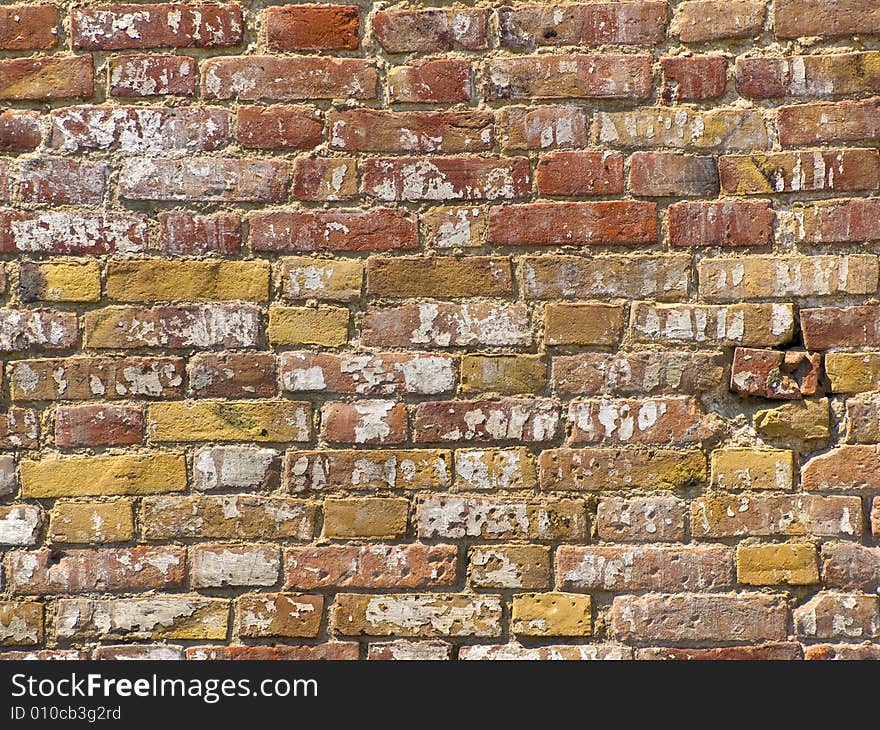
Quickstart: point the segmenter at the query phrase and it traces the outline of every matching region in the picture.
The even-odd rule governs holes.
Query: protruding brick
[[[739,545],[737,549],[737,579],[739,583],[749,585],[810,585],[820,583],[817,562],[817,551],[815,545],[804,543],[784,543],[763,545]]]
[[[880,64],[880,54],[876,50],[862,53],[843,53],[789,56],[785,57],[739,57],[736,62],[736,87],[739,94],[745,97],[759,99],[790,97],[819,97],[880,92],[880,80],[876,74]]]
[[[880,390],[880,353],[863,351],[854,353],[838,352],[829,352],[824,355],[825,374],[830,384],[831,392],[836,393],[848,393]]]
[[[54,47],[58,39],[58,8],[53,5],[32,5],[0,6],[0,49],[5,51],[44,50]]]
[[[854,542],[827,542],[822,545],[821,568],[823,582],[826,587],[876,592],[880,585],[880,548],[864,546]]]
[[[826,142],[849,142],[874,141],[880,138],[880,122],[878,122],[878,109],[880,109],[880,98],[875,97],[870,99],[785,106],[778,109],[779,142],[784,146],[798,146]]]
[[[801,470],[801,481],[803,489],[811,491],[868,493],[880,489],[880,447],[872,445],[841,445],[825,453],[812,457],[803,464]]]
[[[772,408],[757,411],[753,418],[753,427],[762,438],[792,442],[807,441],[828,441],[831,431],[829,403],[826,399],[804,399]]]
[[[810,349],[823,350],[835,347],[848,347],[875,346],[880,344],[880,307],[868,305],[847,307],[827,307],[801,309],[800,314],[805,346]]]
[[[709,56],[668,56],[660,59],[664,80],[662,99],[668,103],[675,103],[679,101],[703,101],[722,98],[725,92],[727,77],[727,61],[724,56],[713,55]]]
[[[32,646],[42,644],[44,635],[44,609],[42,603],[30,602],[0,601],[0,646]]]
[[[42,139],[42,133],[40,125],[40,114],[34,111],[24,110],[6,110],[0,113],[0,151],[20,151],[31,150],[39,146]]]
[[[774,31],[779,38],[795,38],[803,36],[829,36],[880,33],[880,10],[869,0],[843,0],[830,4],[817,0],[776,0],[774,7]]]
[[[42,513],[39,507],[27,504],[18,505],[0,506],[0,546],[20,546],[33,545],[37,543],[42,522]]]

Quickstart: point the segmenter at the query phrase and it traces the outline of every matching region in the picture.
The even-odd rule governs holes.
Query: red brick
[[[793,611],[796,635],[810,639],[822,639],[863,640],[880,636],[880,604],[876,595],[838,593],[823,591]]]
[[[661,98],[668,103],[675,103],[679,101],[702,101],[718,99],[724,96],[726,85],[727,62],[724,56],[681,56],[677,57],[665,57],[660,60],[664,78],[664,85]]]
[[[372,18],[373,34],[383,49],[391,53],[400,53],[418,51],[440,51],[457,49],[478,50],[487,48],[488,11],[484,9],[470,9],[466,8],[448,9],[438,8],[404,11],[377,12]]]
[[[641,100],[650,96],[652,85],[651,57],[638,55],[601,54],[597,55],[543,55],[488,58],[486,67],[487,95],[491,100],[514,99],[600,98]]]
[[[195,397],[213,397],[234,399],[272,397],[276,394],[275,357],[273,353],[233,353],[213,354],[205,353],[195,355],[189,359],[188,374],[190,390]]]
[[[185,584],[185,548],[174,546],[151,547],[139,546],[130,548],[67,550],[63,551],[46,549],[29,552],[11,552],[7,563],[9,581],[15,593],[47,595],[89,592],[130,591],[182,588]]]
[[[805,347],[812,350],[824,350],[836,347],[856,347],[880,344],[880,307],[873,305],[860,305],[862,306],[806,308],[799,311]]]
[[[451,545],[386,545],[377,544],[368,546],[334,546],[288,548],[284,553],[284,588],[302,590],[330,588],[383,588],[408,589],[450,586],[457,582],[457,548]]]
[[[604,497],[599,500],[596,519],[597,533],[601,540],[612,542],[684,542],[687,538],[688,509],[685,501],[672,496],[624,497]]]
[[[161,153],[167,150],[208,151],[219,149],[227,144],[228,124],[228,110],[212,107],[124,107],[79,106],[54,110],[51,114],[50,146],[65,152],[92,150],[108,150],[129,153]]]
[[[543,194],[573,196],[618,194],[623,192],[623,155],[615,152],[586,152],[554,152],[541,156],[536,167],[536,180],[538,192]]]
[[[559,407],[554,401],[547,399],[521,399],[507,398],[498,400],[442,401],[421,403],[416,406],[414,413],[413,442],[440,442],[445,441],[483,443],[491,443],[511,441],[532,442],[552,441],[556,435],[559,424]]]
[[[818,386],[822,358],[820,354],[812,354],[805,352],[736,348],[731,368],[730,386],[733,391],[749,395],[773,399],[792,400],[815,394]]]
[[[363,162],[362,189],[366,194],[384,201],[432,201],[498,199],[514,199],[526,197],[531,193],[530,161],[524,157],[505,159],[466,157],[397,157],[393,158],[371,158]]]
[[[496,245],[597,245],[650,243],[657,240],[657,211],[655,203],[638,201],[542,203],[491,207],[489,221],[489,242]]]
[[[395,660],[414,660],[418,661],[429,660],[451,660],[452,646],[447,642],[436,640],[413,641],[407,640],[396,640],[377,643],[369,643],[367,659],[384,661]]]
[[[672,204],[668,210],[669,236],[672,245],[682,247],[707,246],[735,247],[742,246],[769,246],[772,242],[775,213],[769,201],[726,201],[722,202],[685,202]]]
[[[275,105],[270,107],[242,107],[237,110],[236,131],[235,135],[238,142],[245,148],[258,149],[311,149],[320,145],[323,135],[323,121],[319,112],[312,107]]]
[[[40,114],[34,111],[20,110],[7,110],[0,113],[0,151],[24,151],[36,148],[42,140],[42,133],[40,127]]]
[[[222,213],[207,215],[196,215],[188,213],[169,212],[158,214],[160,230],[157,248],[164,253],[179,256],[199,256],[212,253],[221,254],[237,254],[241,249],[242,238],[240,217],[236,214]]]
[[[116,252],[125,253],[143,252],[146,248],[148,240],[147,218],[143,214],[110,212],[92,213],[70,212],[66,211],[31,213],[15,211],[0,211],[0,251],[60,254],[96,254]]]
[[[471,63],[465,59],[452,58],[422,61],[412,65],[395,67],[389,70],[388,81],[391,101],[400,102],[427,103],[438,104],[470,101],[474,90]]]
[[[66,349],[76,345],[79,338],[76,314],[71,312],[59,312],[44,310],[22,310],[3,308],[0,312],[0,352],[7,353],[31,350],[49,350]]]
[[[783,57],[739,57],[736,62],[736,88],[741,96],[758,99],[793,97],[810,97],[880,92],[880,76],[877,72],[876,52],[862,53],[841,53]]]
[[[670,29],[670,35],[686,43],[693,43],[732,38],[743,38],[760,35],[765,15],[765,3],[761,0],[688,0],[677,5]]]
[[[648,590],[671,591],[705,591],[733,589],[735,585],[733,551],[723,546],[664,547],[652,546],[606,546],[599,547],[561,546],[556,553],[556,586],[564,590],[626,592]]]
[[[358,181],[357,160],[351,157],[341,158],[298,158],[295,163],[292,191],[293,197],[298,200],[321,201],[356,200],[358,196]]]
[[[231,158],[192,157],[184,159],[130,158],[124,163],[119,180],[120,196],[130,200],[169,200],[235,202],[280,202],[285,200],[289,176],[288,163],[277,160],[246,160]]]
[[[784,146],[799,146],[825,142],[849,142],[874,141],[880,138],[880,97],[871,99],[797,105],[780,107],[778,111],[779,142]]]
[[[267,35],[267,41],[270,48],[283,51],[307,50],[344,49],[352,50],[358,48],[359,7],[352,5],[306,5],[304,6],[277,6],[267,8],[264,15]]]
[[[55,442],[57,446],[66,447],[120,446],[139,444],[144,441],[144,430],[143,413],[141,407],[108,405],[77,405],[73,406],[59,406],[56,411],[55,432]]]
[[[302,661],[331,660],[350,661],[359,659],[359,646],[357,642],[330,641],[315,645],[293,645],[287,644],[276,646],[256,645],[195,646],[186,648],[186,659],[193,660],[233,661],[237,660],[252,661],[270,661],[274,660],[285,661],[297,660]]]
[[[39,425],[37,412],[30,409],[13,407],[0,410],[0,448],[9,449],[29,449],[38,447]]]
[[[498,10],[501,45],[517,48],[530,48],[547,45],[648,45],[658,43],[664,40],[668,9],[667,2],[650,0],[630,3],[594,2],[560,6],[556,5],[529,5],[515,8],[503,7]]]
[[[650,399],[597,399],[572,401],[569,407],[567,419],[571,427],[570,439],[571,443],[594,444],[676,444],[680,445],[698,443],[712,436],[716,427],[709,416],[704,415],[697,399],[683,397],[670,397]]]
[[[109,60],[109,94],[122,98],[129,98],[163,96],[193,96],[196,90],[197,78],[197,63],[195,59],[180,55],[131,55]]]
[[[629,190],[633,195],[656,197],[714,197],[720,191],[715,157],[700,157],[668,152],[636,152],[630,157]]]
[[[774,33],[781,38],[793,38],[805,36],[827,36],[880,33],[880,10],[872,0],[836,0],[830,3],[825,0],[776,0],[774,6]]]
[[[375,66],[370,61],[350,58],[310,57],[243,56],[210,58],[201,63],[202,93],[208,99],[253,101],[257,100],[376,99],[378,74]]]
[[[862,242],[866,240],[880,239],[880,200],[870,198],[819,202],[795,207],[793,212],[796,238],[809,243],[841,243]]]
[[[80,97],[85,98],[92,96],[94,92],[94,74],[91,56],[57,56],[9,59],[0,60],[0,99],[19,101],[47,101]]]
[[[0,50],[31,50],[50,49],[56,45],[58,37],[58,9],[53,5],[18,5],[16,6],[0,6]]]
[[[869,493],[880,489],[880,447],[873,445],[841,445],[806,461],[801,468],[801,478],[802,488],[807,491]]]
[[[140,48],[160,48],[193,47],[209,48],[240,45],[243,36],[244,22],[241,8],[236,5],[167,3],[161,4],[117,5],[74,8],[71,12],[71,35],[74,48],[109,50]]]
[[[103,202],[111,169],[103,163],[63,158],[39,157],[28,159],[22,163],[20,171],[19,197],[22,202],[37,203],[48,203],[54,205],[67,205],[72,204],[99,205]]]
[[[500,113],[500,123],[503,130],[503,139],[505,147],[510,150],[563,148],[570,147],[586,147],[590,138],[588,117],[583,107],[568,105],[544,105],[535,107],[503,107]]]
[[[428,301],[419,304],[410,303],[395,307],[368,307],[363,321],[361,344],[368,347],[454,347],[474,345],[493,346],[509,346],[531,344],[534,336],[530,326],[527,307],[519,303],[475,301],[461,304],[449,302]]]
[[[639,660],[743,661],[788,661],[801,659],[801,648],[799,644],[793,643],[769,643],[760,645],[705,648],[679,648],[673,647],[636,649],[635,658]]]
[[[399,444],[408,440],[408,427],[407,410],[404,404],[391,401],[373,400],[361,400],[355,403],[326,402],[321,409],[322,434],[329,442],[340,443],[352,443],[370,445]]]
[[[254,214],[250,219],[250,245],[253,251],[291,252],[334,251],[380,251],[417,248],[418,244],[418,230],[415,216],[407,211],[394,209],[374,208],[367,211],[328,211],[263,212]]]
[[[151,660],[177,661],[185,659],[185,652],[184,647],[166,644],[135,644],[131,645],[105,645],[94,647],[93,660]]]
[[[822,644],[807,646],[804,650],[806,660],[880,660],[880,644],[842,644],[836,645]]]
[[[328,113],[328,124],[330,131],[329,146],[333,149],[351,152],[388,152],[419,153],[438,152],[449,153],[487,151],[492,149],[494,142],[493,124],[494,120],[492,113],[477,111],[445,112],[431,111],[398,112],[394,111],[369,109],[354,109]]]
[[[825,587],[876,592],[880,587],[880,548],[864,546],[853,542],[827,542],[822,545],[821,562],[821,570],[823,583]]]

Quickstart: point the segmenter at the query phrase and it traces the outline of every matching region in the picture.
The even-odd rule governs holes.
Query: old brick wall
[[[560,5],[416,2],[394,6],[362,0],[358,5],[14,3],[0,8],[0,200],[2,408],[0,415],[0,657],[439,658],[880,658],[880,306],[877,299],[880,228],[880,4],[872,0],[633,0]]]

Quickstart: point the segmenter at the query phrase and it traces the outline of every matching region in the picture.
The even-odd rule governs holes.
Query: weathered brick
[[[298,660],[336,660],[351,661],[359,658],[359,644],[355,642],[329,641],[316,645],[242,645],[200,646],[186,648],[186,658],[190,660],[221,660],[228,661],[243,660],[247,661]]]
[[[825,542],[823,546],[820,560],[823,583],[825,587],[876,592],[880,585],[880,548],[864,546],[853,542]]]
[[[141,214],[110,212],[88,212],[48,211],[29,213],[22,212],[0,211],[0,250],[7,252],[66,254],[134,253],[146,250],[148,235],[146,217]]]
[[[675,103],[679,101],[702,101],[722,98],[725,92],[727,78],[727,61],[724,56],[712,55],[708,56],[668,56],[660,59],[664,80],[662,99],[668,103]]]
[[[769,246],[772,242],[775,214],[769,201],[737,201],[717,202],[683,202],[670,205],[668,212],[668,219],[670,243],[678,247],[711,246],[728,247],[751,246]]]
[[[640,55],[602,54],[592,55],[572,54],[499,57],[488,58],[485,71],[488,98],[493,100],[510,99],[608,98],[615,99],[644,99],[651,94],[651,57]]]
[[[470,61],[466,59],[452,58],[422,61],[411,65],[389,68],[388,79],[389,94],[392,101],[400,102],[442,104],[446,103],[469,102],[474,92],[473,74]]]
[[[509,589],[547,589],[550,585],[550,548],[535,545],[521,546],[505,546],[478,546],[470,548],[468,555],[468,582],[473,588],[496,589],[500,588]]]
[[[799,55],[780,58],[766,57],[739,57],[736,62],[736,87],[739,94],[749,98],[761,99],[787,97],[817,97],[880,92],[880,53],[872,51],[861,53],[840,53],[825,55]]]
[[[189,568],[192,588],[220,588],[230,586],[271,586],[277,583],[280,569],[280,553],[277,547],[262,545],[213,544],[192,546],[189,550]]]
[[[281,260],[281,275],[283,294],[292,299],[313,299],[336,301],[352,301],[360,298],[362,289],[364,265],[361,261],[315,259],[308,257],[286,257]]]
[[[10,363],[8,371],[12,399],[16,401],[117,399],[122,398],[173,398],[182,396],[184,364],[182,358],[164,357],[151,358],[137,357],[109,358],[108,357],[81,357],[36,359]]]
[[[323,596],[276,593],[247,595],[240,597],[236,603],[237,624],[240,636],[257,638],[270,637],[316,637],[320,630],[324,601]]]
[[[305,6],[273,6],[266,9],[265,18],[268,46],[273,49],[283,51],[326,49],[356,49],[358,45],[359,9],[354,5],[309,5]]]
[[[321,411],[321,434],[330,443],[349,443],[371,445],[400,444],[408,440],[408,423],[407,410],[405,404],[382,400],[361,400],[355,403],[328,402],[323,405]]]
[[[711,451],[711,465],[712,485],[724,490],[770,490],[774,489],[788,491],[793,488],[794,457],[792,451],[775,449],[755,449],[728,447]]]
[[[850,199],[852,200],[822,201],[805,205],[795,206],[792,213],[793,217],[795,240],[811,243],[837,243],[860,242],[866,240],[880,238],[880,229],[877,216],[880,208],[874,199]]]
[[[250,219],[250,246],[255,251],[288,252],[341,251],[381,251],[416,248],[418,244],[418,230],[415,216],[404,210],[375,208],[367,211],[309,211],[289,212],[279,211],[254,214]]]
[[[415,111],[403,112],[368,109],[353,109],[328,114],[328,124],[330,131],[329,147],[333,149],[350,152],[453,153],[487,151],[492,149],[494,138],[492,114],[478,111]]]
[[[804,647],[804,659],[809,660],[875,660],[880,659],[880,645],[864,643],[862,644],[839,644],[835,645],[821,644]]]
[[[555,437],[559,423],[559,409],[556,403],[548,399],[523,399],[508,398],[500,400],[440,401],[420,403],[414,411],[413,438],[414,442],[431,442],[446,441],[488,443],[509,441],[540,442],[551,440]]]
[[[203,639],[226,640],[228,625],[229,601],[221,599],[182,594],[134,598],[90,599],[86,598],[60,599],[56,604],[55,632],[58,639],[67,641],[93,638],[138,640],[143,639]]]
[[[846,403],[846,424],[845,439],[847,443],[866,444],[873,444],[880,443],[880,404],[874,398],[849,398]]]
[[[629,157],[628,188],[634,195],[656,197],[699,197],[716,195],[720,191],[715,157],[695,156],[669,152],[636,152]]]
[[[42,135],[39,112],[24,110],[4,110],[0,115],[0,151],[20,151],[31,150],[39,146],[42,139]]]
[[[592,258],[554,255],[528,256],[521,261],[521,287],[525,297],[541,299],[602,298],[633,298],[644,297],[662,300],[677,299],[685,296],[688,288],[690,256],[677,255],[623,256],[611,255]]]
[[[570,403],[567,416],[571,429],[569,439],[572,444],[653,444],[684,445],[698,443],[711,437],[718,428],[711,417],[705,414],[696,399],[685,397],[668,397],[651,399],[597,399],[575,400]]]
[[[391,545],[373,544],[366,546],[332,545],[315,547],[294,547],[285,549],[283,581],[286,589],[307,590],[327,588],[380,588],[411,589],[450,586],[456,584],[457,548],[450,545],[424,545],[416,543],[405,545]]]
[[[880,608],[877,595],[835,593],[823,591],[793,611],[795,632],[800,636],[812,639],[863,640],[880,636]]]
[[[50,514],[48,535],[56,543],[102,544],[131,541],[134,536],[133,502],[129,499],[115,499],[107,501],[75,501],[58,499]]]
[[[19,200],[28,203],[45,203],[55,205],[100,205],[104,200],[110,172],[109,167],[103,163],[52,157],[36,157],[24,161],[20,167],[18,194]]]
[[[108,349],[163,348],[167,349],[206,348],[251,348],[256,346],[261,338],[260,328],[261,314],[257,307],[245,304],[192,304],[149,307],[131,306],[113,306],[87,312],[83,317],[85,326],[84,345],[89,348]]]
[[[828,36],[858,34],[868,34],[880,32],[880,10],[869,0],[840,0],[830,4],[816,0],[776,0],[774,7],[774,33],[781,38],[794,38],[802,36]]]
[[[781,406],[756,411],[753,418],[753,427],[760,436],[766,439],[773,439],[791,442],[806,441],[828,441],[831,431],[831,425],[828,400],[823,399],[804,399],[800,401],[787,403]]]
[[[546,45],[646,45],[658,43],[664,39],[668,7],[666,2],[650,0],[625,4],[605,2],[572,4],[560,7],[553,5],[528,5],[516,8],[504,7],[498,10],[501,41],[503,45],[516,48],[529,48]]]
[[[660,395],[693,394],[712,391],[721,384],[723,375],[723,359],[721,353],[683,352],[668,350],[652,350],[643,352],[619,351],[615,354],[589,353],[553,357],[551,380],[553,391],[560,395]]]
[[[863,100],[808,104],[782,107],[778,110],[778,119],[779,141],[784,146],[796,146],[827,142],[848,142],[873,141],[880,138],[880,122],[878,122],[878,109],[880,109],[880,97]]]
[[[98,302],[101,297],[101,267],[96,261],[83,261],[21,262],[19,273],[19,295],[23,302],[41,301],[62,302]]]
[[[192,401],[152,403],[148,405],[146,418],[148,438],[152,442],[201,441],[257,441],[261,442],[284,441],[309,441],[311,432],[311,406],[306,403],[291,401]]]
[[[323,136],[324,124],[320,114],[315,108],[303,106],[274,105],[270,107],[240,107],[236,113],[236,140],[244,147],[250,149],[277,149],[300,150],[312,149],[320,144]]]
[[[376,12],[372,19],[373,34],[383,49],[390,53],[451,50],[456,49],[479,50],[487,47],[488,10],[476,8],[458,8],[454,9],[433,8],[424,9]]]
[[[536,475],[533,455],[524,447],[510,447],[512,448],[458,449],[455,453],[455,467],[458,486],[461,490],[532,489],[536,486]]]
[[[212,254],[234,254],[240,252],[242,239],[240,218],[237,214],[221,213],[209,215],[194,215],[186,213],[161,213],[159,216],[160,232],[156,247],[164,253],[182,256],[190,256]]]
[[[135,406],[113,405],[62,405],[57,408],[55,414],[55,444],[61,447],[124,446],[142,443],[144,438],[144,425],[142,408]]]
[[[33,505],[24,504],[18,505],[0,506],[0,545],[5,546],[14,545],[18,546],[33,545],[38,541],[40,528],[42,523],[42,514],[40,508]]]
[[[201,448],[193,456],[192,485],[194,489],[202,491],[232,488],[242,490],[270,490],[278,485],[280,472],[277,461],[278,453],[272,449],[241,446],[214,446]]]
[[[300,56],[292,57],[254,55],[217,57],[204,60],[200,65],[203,96],[207,99],[252,101],[261,100],[376,99],[378,75],[375,65],[365,59]]]
[[[686,502],[675,497],[667,496],[629,497],[604,497],[599,500],[596,521],[599,539],[615,542],[678,542],[686,540],[687,509]]]
[[[197,63],[195,59],[181,55],[128,55],[117,58],[110,59],[108,70],[108,90],[111,95],[122,98],[129,98],[163,96],[193,96],[196,90],[197,76]]]
[[[267,331],[269,342],[273,345],[317,345],[325,347],[337,347],[347,343],[350,314],[348,308],[325,306],[313,307],[290,307],[272,306],[269,311],[269,319]]]
[[[393,595],[347,594],[337,594],[332,611],[332,620],[337,633],[348,636],[366,635],[370,636],[429,637],[488,637],[501,635],[501,597],[492,595],[472,596],[457,594],[397,594]]]
[[[691,343],[706,346],[732,345],[753,346],[774,346],[788,343],[792,338],[794,330],[794,313],[791,304],[764,304],[700,305],[656,304],[635,302],[631,318],[633,334],[638,342]],[[819,349],[808,344],[809,349]]]
[[[185,581],[186,549],[179,547],[155,547],[140,546],[132,548],[119,548],[95,550],[86,549],[61,551],[46,549],[25,552],[14,551],[8,554],[6,566],[10,585],[14,593],[37,595],[119,591],[165,590],[184,587]]]
[[[3,308],[0,312],[0,352],[5,353],[23,352],[29,350],[41,351],[67,349],[76,345],[79,339],[77,324],[77,317],[76,313],[45,310],[26,310]]]
[[[271,397],[276,394],[275,357],[272,353],[226,353],[222,354],[198,354],[190,358],[188,367],[189,385],[191,393],[198,397],[234,398]]]
[[[0,99],[14,101],[49,101],[53,100],[90,97],[94,92],[94,73],[91,55],[70,56],[56,55],[30,58],[0,59]]]
[[[48,456],[39,460],[21,460],[20,467],[22,496],[32,498],[43,498],[102,495],[139,495],[179,491],[186,489],[186,467],[183,453],[153,452],[105,456],[82,456],[68,457]]]
[[[409,501],[403,498],[359,498],[335,499],[327,498],[323,504],[323,537],[331,539],[397,539],[407,533]]]
[[[16,491],[18,482],[15,458],[12,454],[2,454],[0,457],[0,495],[5,497],[11,495]]]
[[[562,546],[556,551],[556,586],[568,590],[627,592],[647,590],[670,591],[706,591],[734,588],[733,551],[726,547],[705,546],[685,547],[626,546],[594,547]]]
[[[869,305],[862,306],[809,308],[799,311],[805,346],[810,349],[823,350],[835,347],[847,347],[874,346],[880,343],[880,307]]]
[[[145,540],[164,540],[195,537],[213,539],[259,539],[263,540],[286,539],[309,541],[313,537],[315,526],[315,506],[307,501],[283,497],[233,495],[206,495],[151,497],[143,499],[140,522]]]
[[[683,451],[660,449],[645,451],[611,448],[592,448],[570,449],[563,448],[543,450],[539,459],[539,474],[541,490],[563,490],[596,491],[606,489],[629,489],[633,488],[670,489],[689,487],[704,483],[707,477],[706,457],[698,450]]]
[[[880,488],[880,447],[871,445],[841,445],[827,452],[813,457],[804,463],[801,469],[801,483],[804,490],[811,491],[848,492],[870,492]]]
[[[451,452],[439,450],[358,450],[310,451],[288,451],[285,460],[285,484],[293,492],[350,489],[358,490],[377,489],[442,489],[450,486],[452,459]]]
[[[58,37],[58,24],[59,20],[57,7],[48,5],[16,6],[0,6],[0,50],[42,50],[49,49],[56,45]]]
[[[44,635],[44,609],[42,604],[33,602],[0,601],[0,646],[30,646],[42,644]]]
[[[461,495],[424,496],[418,503],[415,519],[420,537],[429,538],[460,539],[468,537],[497,540],[518,539],[549,541],[582,541],[586,535],[587,521],[584,502],[578,500],[562,499],[529,500],[521,498],[481,497]]]
[[[672,660],[679,661],[684,660],[709,661],[730,660],[747,661],[768,661],[799,660],[803,658],[800,645],[796,643],[779,643],[754,645],[702,648],[685,648],[673,647],[636,649],[635,654],[635,660]]]
[[[553,636],[589,636],[592,631],[592,609],[590,597],[580,594],[556,592],[552,593],[521,594],[513,596],[511,620],[511,631],[520,636],[536,637]]]
[[[854,353],[838,352],[829,352],[824,355],[824,363],[825,373],[830,385],[831,393],[848,393],[880,390],[880,352],[863,352]]]
[[[386,661],[392,660],[423,661],[430,660],[434,661],[451,659],[452,646],[444,641],[434,640],[415,641],[405,640],[396,640],[378,643],[369,643],[367,659]]]
[[[488,235],[489,242],[495,245],[510,246],[555,245],[598,245],[651,243],[657,240],[657,211],[655,203],[642,201],[603,201],[599,202],[566,202],[495,206],[490,209]]]
[[[292,197],[298,200],[321,201],[356,200],[358,196],[358,181],[357,160],[353,158],[300,158],[295,162],[292,190]]]
[[[469,645],[460,647],[458,660],[491,660],[500,661],[533,660],[547,661],[552,660],[573,661],[596,660],[632,660],[633,649],[622,645],[612,644],[567,644],[526,647],[513,643],[498,645]]]
[[[500,109],[499,122],[503,131],[502,140],[505,148],[509,150],[519,150],[582,147],[588,144],[590,137],[590,120],[583,107],[570,105],[543,105],[532,107],[508,106]]]
[[[541,155],[536,168],[536,183],[538,192],[547,195],[572,196],[605,195],[623,193],[623,157],[620,153],[582,151],[576,152],[560,151]]]
[[[37,412],[33,410],[14,407],[0,411],[0,448],[9,449],[32,449],[38,447],[38,439],[40,432],[40,426]]]
[[[118,5],[74,8],[71,13],[71,32],[73,47],[83,49],[110,50],[140,48],[162,48],[191,47],[212,48],[241,44],[244,25],[242,10],[238,5],[168,3],[159,4]]]
[[[805,495],[746,494],[734,495],[716,494],[695,499],[691,505],[691,534],[698,538],[720,538],[750,536],[790,536],[811,535],[819,537],[857,536],[861,533],[862,513],[860,500],[856,497]]]
[[[784,640],[788,635],[789,608],[781,597],[759,593],[747,592],[736,594],[650,594],[639,596],[619,596],[614,599],[611,612],[611,630],[616,638],[626,641],[653,641],[660,643]]]
[[[544,308],[544,341],[546,345],[614,346],[619,341],[626,319],[626,308],[624,302],[600,303],[589,302],[575,303],[547,303]]]
[[[808,543],[782,543],[784,544],[741,545],[737,546],[737,579],[739,583],[749,585],[810,585],[819,583],[816,546]]]
[[[15,660],[38,661],[68,661],[89,659],[87,652],[73,649],[38,649],[31,651],[24,650],[20,651],[4,651],[0,656],[0,660],[17,661]]]
[[[765,12],[765,4],[760,0],[687,0],[676,7],[670,28],[670,34],[686,43],[693,43],[732,38],[743,38],[760,34],[764,22]]]
[[[392,298],[437,297],[505,296],[512,293],[512,279],[509,259],[502,257],[468,257],[436,256],[428,258],[416,257],[369,257],[367,264],[367,292],[375,296]]]
[[[461,360],[461,393],[496,392],[506,396],[522,393],[539,393],[545,389],[547,367],[545,361],[538,355],[464,355]]]
[[[118,645],[104,645],[95,647],[93,654],[94,660],[148,660],[177,661],[185,659],[185,647],[165,644],[140,644],[130,645],[120,644]]]

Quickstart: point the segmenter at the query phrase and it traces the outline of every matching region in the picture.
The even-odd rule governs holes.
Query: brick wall
[[[0,415],[0,644],[2,656],[292,658],[880,658],[880,610],[880,307],[877,303],[880,226],[880,6],[873,0],[636,0],[563,5],[411,3],[395,6],[364,1],[357,5],[185,4],[17,4],[0,7],[0,200],[2,408]]]

